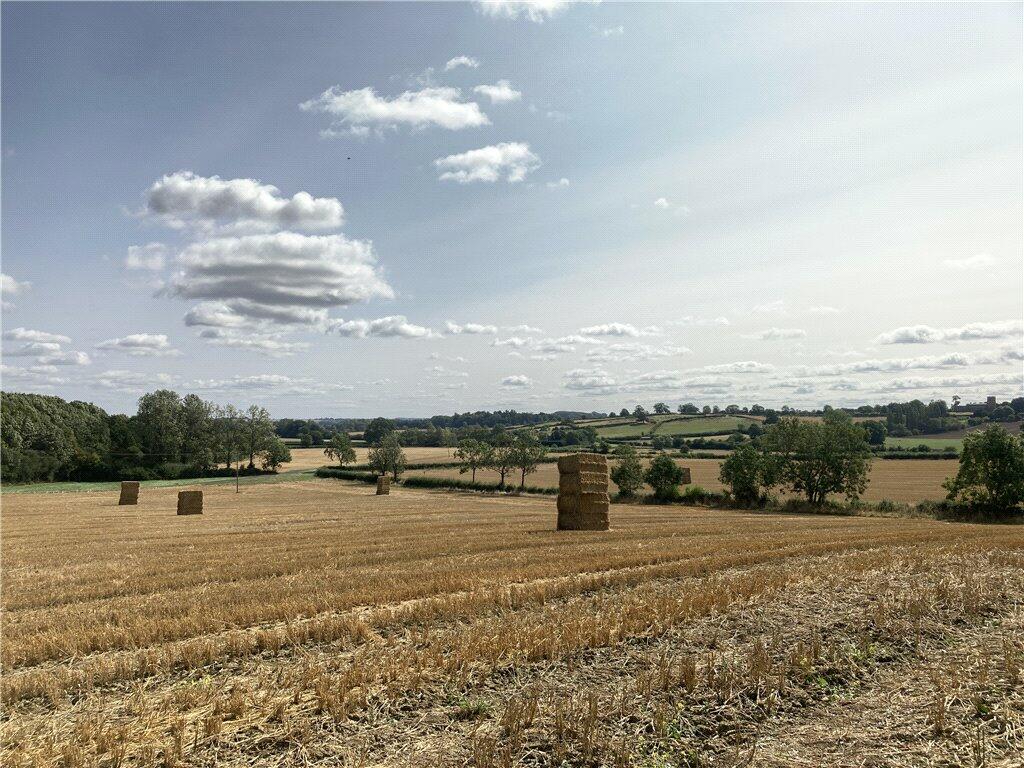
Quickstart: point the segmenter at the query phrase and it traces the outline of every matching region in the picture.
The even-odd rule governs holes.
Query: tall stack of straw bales
[[[188,491],[179,491],[177,505],[177,515],[183,515],[203,514],[203,490],[190,490]]]
[[[140,481],[122,481],[120,490],[119,505],[137,505],[138,501],[140,486]]]
[[[391,478],[387,475],[382,475],[377,477],[377,484],[376,495],[389,495],[390,491]]]
[[[590,453],[578,453],[558,458],[559,480],[559,493],[557,501],[558,517],[557,529],[562,530],[607,530],[609,526],[608,514],[610,503],[609,492],[609,472],[605,455]]]

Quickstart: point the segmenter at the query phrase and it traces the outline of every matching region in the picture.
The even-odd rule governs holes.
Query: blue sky
[[[164,385],[229,403],[265,402],[277,416],[420,415],[484,408],[609,410],[653,401],[812,405],[1018,394],[1022,391],[1022,72],[1020,4],[888,5],[563,4],[537,4],[3,4],[3,385],[6,390],[48,392],[129,411],[140,393]]]

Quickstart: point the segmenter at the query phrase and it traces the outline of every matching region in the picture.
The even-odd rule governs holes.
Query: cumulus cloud
[[[876,343],[885,344],[909,344],[932,343],[955,341],[984,340],[1010,338],[1021,336],[1024,329],[1020,321],[1005,321],[1001,322],[981,322],[953,328],[940,329],[925,325],[903,326],[877,336]]]
[[[86,353],[79,351],[54,351],[41,354],[35,359],[41,365],[68,366],[84,366],[91,364],[91,359]]]
[[[304,191],[285,198],[277,187],[252,179],[222,179],[218,176],[202,177],[188,171],[180,171],[165,176],[153,184],[146,193],[146,212],[175,227],[194,226],[206,228],[254,229],[268,231],[279,229],[317,230],[334,229],[342,225],[344,216],[343,205],[336,198],[316,198]]]
[[[351,240],[342,235],[309,236],[291,232],[282,232],[268,235],[216,238],[190,245],[176,257],[182,269],[172,277],[166,289],[167,293],[185,298],[228,301],[236,299],[235,312],[241,307],[288,307],[325,308],[348,305],[378,297],[389,298],[395,295],[378,270],[371,244],[365,241]]]
[[[0,295],[17,295],[22,291],[30,287],[31,283],[27,282],[19,282],[11,276],[5,273],[0,273]]]
[[[184,319],[186,326],[201,326],[222,328],[267,327],[275,325],[289,325],[323,327],[327,321],[327,310],[292,306],[275,306],[265,305],[242,299],[236,299],[223,302],[202,302],[186,313]]]
[[[479,67],[480,63],[476,58],[464,55],[459,55],[448,60],[445,65],[444,70],[446,71],[451,71],[459,67],[464,67],[474,69]]]
[[[870,359],[840,364],[810,367],[802,366],[792,369],[788,375],[792,377],[825,376],[836,376],[852,374],[914,370],[930,370],[1004,364],[1013,363],[1024,359],[1024,352],[1018,349],[1006,348],[970,354],[957,352],[941,355],[926,355],[906,358]]]
[[[692,327],[727,326],[731,324],[727,318],[723,316],[711,317],[710,318],[691,316],[684,316],[667,321],[669,325]]]
[[[133,356],[141,357],[146,356],[166,356],[181,355],[180,351],[172,348],[166,334],[158,334],[140,333],[106,340],[95,345],[97,349],[123,352]]]
[[[944,268],[956,271],[963,271],[988,267],[996,265],[997,261],[992,255],[985,253],[980,253],[971,256],[958,259],[947,259],[943,260],[942,265]]]
[[[510,388],[528,388],[533,385],[533,381],[530,377],[523,375],[511,375],[502,379],[501,384],[503,387]]]
[[[614,322],[584,327],[579,329],[579,333],[584,336],[618,336],[635,337],[657,335],[662,331],[656,326],[648,326],[644,328],[638,328],[632,324]]]
[[[586,355],[589,360],[596,362],[646,360],[679,356],[692,353],[692,350],[686,347],[669,344],[653,345],[634,343],[616,343],[588,350]]]
[[[509,326],[504,329],[512,333],[539,334],[543,333],[542,329],[526,324],[522,324],[514,326]]]
[[[50,365],[42,366],[31,366],[27,368],[0,364],[0,377],[7,381],[29,382],[36,388],[50,388],[71,383],[70,379],[54,375],[59,370],[54,366]]]
[[[159,386],[172,384],[172,379],[169,375],[160,373],[155,374],[123,370],[108,370],[91,375],[85,380],[85,384],[97,387],[130,393],[147,391]]]
[[[458,335],[462,334],[475,335],[497,334],[498,330],[498,326],[474,323],[457,324],[449,320],[445,322],[446,332],[452,335]]]
[[[435,126],[451,130],[458,130],[490,124],[490,120],[477,103],[464,100],[460,89],[451,87],[427,87],[417,91],[407,91],[395,97],[379,96],[372,87],[346,91],[336,85],[324,91],[319,97],[300,104],[301,110],[326,113],[333,118],[332,126],[323,132],[325,135],[364,134],[372,128],[379,130],[404,126],[419,128]]]
[[[128,269],[158,271],[162,269],[165,265],[169,250],[166,245],[156,242],[152,242],[142,246],[129,246],[124,264]]]
[[[528,346],[532,341],[533,339],[513,336],[506,339],[496,339],[491,345],[496,347],[509,346],[518,349]]]
[[[723,374],[769,373],[775,370],[775,365],[753,361],[738,361],[730,363],[705,366],[697,370],[704,373]]]
[[[492,104],[500,104],[507,103],[519,100],[523,94],[519,91],[514,89],[509,81],[505,79],[501,79],[492,85],[483,84],[475,87],[474,92],[490,99]]]
[[[772,327],[750,335],[745,338],[750,338],[764,340],[781,340],[805,338],[807,334],[804,329]]]
[[[2,338],[6,340],[16,341],[37,342],[64,344],[69,344],[72,340],[67,336],[21,327],[17,327],[3,332]]]
[[[434,335],[429,328],[409,323],[406,317],[401,315],[380,318],[375,320],[365,320],[361,319],[348,321],[338,320],[331,321],[328,325],[327,331],[345,337],[356,338],[376,337],[389,338],[429,338]]]
[[[625,30],[623,25],[618,25],[616,26],[602,29],[599,31],[599,35],[604,38],[618,37],[623,35]]]
[[[478,9],[484,14],[490,16],[511,19],[525,18],[535,23],[542,23],[548,18],[562,11],[570,5],[569,0],[475,0]]]
[[[273,397],[290,395],[301,396],[328,394],[334,392],[353,390],[351,385],[335,383],[325,383],[303,377],[292,377],[280,374],[259,374],[255,375],[240,375],[222,379],[199,379],[185,383],[188,389],[229,393],[241,391],[259,392],[264,397]]]
[[[568,178],[563,177],[556,181],[550,181],[546,183],[547,188],[551,189],[564,188],[570,186],[570,182]]]
[[[216,327],[208,327],[199,332],[199,337],[209,344],[214,346],[239,349],[270,357],[283,357],[290,356],[308,349],[309,343],[285,340],[278,334],[265,334],[241,333],[235,330]]]
[[[521,182],[527,174],[540,167],[541,161],[530,149],[529,144],[518,142],[505,142],[443,157],[434,161],[435,166],[441,171],[440,180],[453,180],[459,183],[484,182],[494,183],[503,177],[510,183]]]
[[[684,390],[695,392],[720,394],[728,391],[732,384],[729,380],[702,377],[688,378],[681,375],[678,371],[660,370],[639,374],[617,377],[601,367],[590,369],[575,369],[565,373],[563,379],[563,387],[590,396],[642,392],[670,392]]]

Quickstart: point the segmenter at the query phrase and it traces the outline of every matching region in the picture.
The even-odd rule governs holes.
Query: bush
[[[617,450],[616,455],[619,459],[619,463],[613,467],[610,473],[611,480],[618,486],[620,495],[626,498],[634,497],[643,485],[644,479],[643,468],[636,450],[631,446],[623,446]]]
[[[315,476],[322,478],[328,478],[360,481],[370,484],[376,484],[378,475],[373,472],[367,472],[329,467],[320,467],[315,471]]]
[[[514,487],[507,484],[503,486],[496,483],[475,482],[471,480],[463,480],[455,478],[439,477],[409,476],[402,480],[401,484],[405,487],[430,488],[439,488],[491,492],[514,493],[532,493],[549,495],[558,493],[558,488],[533,486]]]
[[[720,481],[728,487],[733,498],[740,504],[745,506],[764,505],[768,490],[778,482],[778,471],[777,462],[773,456],[762,452],[749,445],[745,445],[740,447],[722,462],[720,473]]]
[[[667,456],[657,456],[644,474],[644,481],[654,489],[654,498],[660,501],[668,501],[676,499],[679,493],[678,488],[684,477],[683,469]]]
[[[948,493],[947,500],[998,513],[1016,511],[1024,500],[1024,437],[1014,437],[1000,427],[991,427],[983,431],[968,434],[964,439],[957,475],[943,484]]]

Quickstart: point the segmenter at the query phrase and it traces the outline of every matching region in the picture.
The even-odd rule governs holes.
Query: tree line
[[[2,456],[0,467],[5,482],[69,480],[167,479],[229,474],[236,470],[251,473],[275,471],[292,458],[289,451],[277,435],[268,411],[255,404],[242,411],[232,405],[220,406],[192,394],[181,396],[172,390],[158,390],[139,397],[136,415],[110,414],[93,404],[41,395],[3,392],[0,396],[0,427],[2,431]]]

